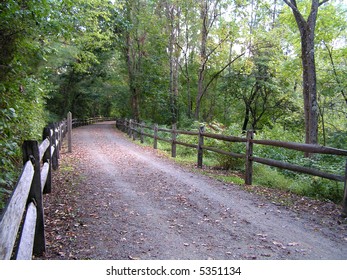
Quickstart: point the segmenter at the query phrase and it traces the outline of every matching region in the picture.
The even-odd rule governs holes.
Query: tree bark
[[[170,92],[171,118],[172,124],[176,124],[178,120],[178,75],[179,71],[178,66],[179,52],[177,44],[177,40],[179,36],[180,32],[179,17],[180,19],[180,12],[179,8],[174,5],[167,4],[166,8],[168,13],[166,15],[169,21],[168,25],[169,33],[168,51],[169,51],[170,76]]]
[[[206,0],[202,0],[200,13],[200,17],[202,21],[201,35],[200,54],[200,65],[198,73],[198,90],[196,99],[195,118],[198,121],[200,117],[200,113],[202,98],[206,94],[209,87],[216,78],[229,66],[239,58],[245,54],[243,53],[234,58],[233,60],[229,59],[228,63],[223,67],[216,73],[205,83],[206,71],[206,66],[211,55],[224,43],[229,39],[229,33],[225,38],[221,39],[219,43],[215,47],[210,50],[207,49],[207,42],[209,33],[215,21],[219,14],[217,7],[220,2],[219,0],[211,1]]]
[[[283,0],[292,10],[295,19],[300,32],[301,44],[301,50],[303,73],[303,96],[304,104],[305,126],[305,142],[311,144],[318,144],[318,130],[319,110],[317,100],[316,75],[315,60],[314,40],[316,23],[319,5],[320,6],[329,0],[318,1],[320,0],[312,0],[311,9],[308,19],[306,21],[300,12],[297,6],[296,0]]]
[[[246,132],[247,130],[247,128],[249,120],[249,116],[250,112],[249,106],[245,101],[245,107],[246,105],[245,111],[244,120],[242,128],[242,132]]]
[[[132,109],[132,118],[136,120],[137,121],[139,121],[139,100],[138,95],[139,97],[139,91],[136,86],[135,75],[135,71],[133,57],[131,48],[132,48],[130,36],[130,34],[127,34],[126,53],[126,58],[128,71],[129,85],[131,109]]]
[[[208,24],[209,26],[208,20],[209,22],[208,15],[208,2],[205,0],[203,0],[201,4],[200,15],[200,17],[202,21],[201,31],[200,54],[200,65],[198,73],[198,91],[197,95],[196,100],[195,119],[198,120],[200,115],[200,110],[202,97],[204,94],[204,89],[205,71],[206,63],[208,59],[206,47],[207,40],[208,34]]]
[[[140,119],[140,107],[139,103],[140,89],[137,84],[137,76],[140,71],[141,59],[142,53],[141,55],[141,50],[135,48],[137,47],[133,45],[133,40],[138,42],[137,46],[139,49],[140,40],[136,31],[134,35],[135,39],[132,38],[132,34],[130,30],[126,30],[126,40],[125,53],[128,71],[129,83],[130,100],[130,104],[132,111],[132,118],[138,122]],[[127,7],[126,16],[129,23],[133,23],[135,29],[136,27],[136,19],[134,20],[131,12],[133,8],[132,5],[133,5],[132,1],[127,1]]]

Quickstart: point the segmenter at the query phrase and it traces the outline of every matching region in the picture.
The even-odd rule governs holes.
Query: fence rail
[[[187,131],[177,130],[174,124],[172,129],[163,128],[159,128],[157,124],[153,126],[148,126],[143,123],[138,123],[132,120],[120,119],[117,122],[117,128],[125,132],[135,140],[138,135],[142,143],[144,136],[150,137],[154,139],[153,147],[157,150],[157,141],[159,140],[171,143],[171,153],[172,157],[176,157],[176,144],[192,148],[197,149],[197,166],[201,169],[203,161],[203,152],[204,150],[226,155],[236,158],[245,159],[245,184],[251,185],[253,176],[253,162],[301,173],[312,175],[341,182],[344,182],[344,192],[342,206],[342,215],[347,217],[347,161],[346,159],[345,175],[332,174],[315,169],[297,165],[272,159],[257,157],[253,155],[253,145],[267,145],[273,147],[279,147],[308,153],[325,154],[347,157],[347,150],[338,149],[324,146],[298,143],[292,142],[285,142],[274,140],[255,140],[253,131],[248,131],[246,137],[240,137],[209,133],[204,132],[204,127],[200,127],[198,131]],[[204,145],[204,138],[209,138],[228,142],[245,143],[245,153],[241,154],[223,150],[217,148]],[[197,136],[197,144],[184,143],[176,139],[178,134]],[[165,138],[157,136],[159,131],[172,134],[170,138]],[[153,130],[153,134],[144,132],[144,128]]]
[[[51,192],[51,177],[52,171],[58,168],[62,141],[67,133],[69,150],[71,153],[71,132],[73,127],[92,124],[97,122],[115,120],[111,118],[98,117],[83,120],[73,119],[70,112],[67,119],[55,124],[50,125],[44,128],[42,142],[34,141],[24,141],[22,148],[23,152],[23,168],[17,184],[5,209],[2,214],[0,221],[0,260],[13,259],[31,259],[33,254],[39,256],[45,251],[44,215],[43,210],[43,194]],[[204,127],[200,127],[198,131],[189,131],[177,130],[175,124],[172,129],[160,128],[156,124],[152,127],[129,120],[117,120],[115,125],[135,140],[138,136],[143,143],[145,135],[154,139],[153,145],[156,150],[158,140],[165,141],[171,143],[171,156],[176,157],[176,145],[182,145],[197,150],[197,166],[202,168],[203,160],[203,151],[206,150],[227,155],[232,157],[245,159],[245,184],[252,184],[252,163],[256,162],[267,165],[322,177],[337,181],[344,182],[345,186],[344,193],[342,215],[347,216],[347,161],[344,175],[331,174],[317,170],[271,159],[260,158],[253,155],[253,145],[268,145],[274,147],[280,147],[310,153],[327,154],[339,156],[347,156],[347,150],[338,149],[316,145],[310,145],[297,143],[268,140],[255,140],[253,132],[248,130],[246,138],[208,133],[204,132]],[[210,138],[230,142],[245,143],[245,153],[241,154],[222,150],[218,148],[204,145],[204,138]],[[197,144],[186,143],[176,140],[179,134],[194,136],[198,137]],[[158,131],[171,134],[169,139],[158,136]],[[153,130],[153,134],[145,132],[144,128]]]
[[[24,141],[22,146],[23,158],[23,168],[13,192],[2,214],[0,221],[0,260],[14,259],[23,260],[31,259],[33,255],[40,256],[45,250],[44,214],[43,211],[43,194],[51,193],[51,181],[52,169],[56,170],[59,166],[60,151],[64,137],[68,135],[68,152],[72,152],[71,129],[79,126],[92,124],[100,121],[115,120],[112,118],[99,117],[84,119],[72,119],[71,113],[68,113],[67,118],[59,123],[51,124],[44,128],[43,133],[42,142],[34,141]]]
[[[59,123],[52,124],[44,128],[43,133],[43,139],[41,143],[37,141],[24,141],[22,146],[23,160],[23,169],[16,186],[8,203],[3,213],[0,223],[0,259],[4,260],[14,258],[22,260],[25,259],[31,259],[33,255],[42,255],[45,249],[44,225],[42,194],[51,192],[51,169],[58,169],[59,161],[59,153],[62,141],[67,132],[67,121],[65,120]]]

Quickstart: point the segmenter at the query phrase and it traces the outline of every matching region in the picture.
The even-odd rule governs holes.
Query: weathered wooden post
[[[137,137],[138,124],[137,121],[134,120],[133,123],[132,137],[133,141],[135,141]]]
[[[60,122],[56,123],[56,131],[57,147],[58,151],[60,152],[60,138],[61,140],[60,131]],[[58,154],[58,158],[60,158],[60,153]]]
[[[52,174],[51,169],[52,171],[52,157],[51,148],[53,144],[53,140],[51,136],[51,130],[50,126],[46,126],[43,131],[43,135],[42,140],[48,139],[50,141],[50,145],[49,146],[46,150],[43,156],[43,163],[47,163],[49,164],[49,168],[47,176],[47,179],[44,187],[43,190],[44,193],[51,193],[51,188]]]
[[[144,131],[144,127],[145,123],[142,121],[140,125],[141,126],[140,133],[140,141],[143,145],[144,141],[144,133],[143,135]]]
[[[133,128],[132,121],[134,120],[130,119],[129,122],[128,137],[131,138],[132,136],[132,132],[133,134],[132,130]]]
[[[158,124],[155,124],[154,127],[154,141],[153,148],[156,149],[157,149],[158,132]]]
[[[59,166],[59,150],[56,144],[57,142],[56,124],[52,124],[49,126],[52,132],[51,134],[52,140],[52,144],[54,148],[54,152],[52,154],[52,168],[55,170],[57,170]]]
[[[41,256],[45,250],[44,220],[43,206],[41,185],[40,156],[39,149],[39,145],[37,141],[25,141],[22,146],[23,156],[23,165],[29,160],[31,160],[34,166],[34,174],[28,198],[28,201],[32,202],[35,204],[37,212],[37,216],[35,229],[34,246],[33,251],[34,255]]]
[[[126,117],[124,120],[123,132],[125,133],[128,133],[128,121]]]
[[[58,125],[58,135],[59,143],[58,141],[59,151],[60,151],[62,147],[62,140],[63,138],[62,133],[63,135],[62,130],[62,122],[59,122]],[[59,156],[60,158],[60,155]]]
[[[254,131],[250,130],[248,131],[247,132],[246,153],[246,157],[245,170],[246,174],[245,175],[245,184],[248,185],[252,185],[252,180],[253,166],[253,162],[251,158],[253,154],[253,142],[250,140],[253,140],[254,136]]]
[[[68,152],[71,153],[72,151],[72,113],[70,112],[68,112],[67,119],[67,123],[68,139]]]
[[[123,131],[124,133],[128,133],[128,122],[127,118],[125,118],[123,124]]]
[[[122,126],[123,124],[122,129],[122,130],[125,134],[127,131],[127,120],[126,117],[123,121]]]
[[[176,136],[177,124],[175,123],[173,124],[172,125],[172,140],[171,155],[172,157],[176,157]]]
[[[63,133],[64,131],[63,135],[63,138],[65,138],[68,132],[68,119],[67,119],[63,121],[63,128],[64,126]],[[71,116],[71,129],[72,127],[72,114]]]
[[[345,172],[344,185],[344,191],[343,202],[342,215],[343,217],[347,217],[347,159],[346,162]]]
[[[205,126],[200,126],[199,129],[198,150],[197,163],[198,168],[202,168],[203,160],[203,150],[202,146],[204,145],[204,139],[203,134],[205,130]]]

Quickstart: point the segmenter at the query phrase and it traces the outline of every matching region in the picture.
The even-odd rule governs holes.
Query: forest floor
[[[113,122],[106,122],[73,129],[73,153],[67,153],[62,150],[59,170],[53,173],[53,193],[44,196],[46,224],[46,253],[43,259],[157,259],[161,260],[176,259],[224,259],[347,259],[347,222],[339,217],[340,207],[334,204],[296,196],[288,193],[256,187],[245,187],[224,183],[195,171],[193,167],[182,166],[155,150],[135,144],[123,133],[115,129]]]

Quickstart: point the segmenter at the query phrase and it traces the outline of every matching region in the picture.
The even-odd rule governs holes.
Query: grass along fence
[[[343,175],[332,174],[315,169],[272,159],[257,157],[253,155],[253,149],[254,145],[265,145],[273,147],[278,147],[303,152],[307,154],[324,154],[347,157],[347,150],[338,149],[324,146],[298,143],[292,142],[285,142],[274,140],[258,140],[254,139],[254,131],[248,131],[245,137],[240,137],[209,133],[206,133],[204,126],[199,127],[198,131],[189,131],[177,130],[176,125],[173,125],[172,129],[159,128],[157,124],[153,126],[149,126],[144,123],[138,123],[132,120],[122,119],[117,121],[117,128],[125,132],[134,139],[139,138],[144,143],[144,136],[150,137],[154,139],[153,148],[157,150],[157,140],[171,143],[171,156],[176,158],[176,145],[182,145],[197,150],[197,166],[201,169],[203,162],[203,150],[210,151],[236,158],[245,159],[245,184],[251,185],[253,176],[253,162],[288,170],[320,177],[344,183],[344,190],[342,206],[342,215],[347,217],[347,161],[346,159],[345,174]],[[229,151],[222,150],[218,148],[204,145],[204,138],[209,138],[229,142],[245,144],[245,153],[236,153]],[[177,140],[178,134],[196,136],[197,138],[196,144],[186,143]],[[164,132],[170,134],[170,138],[159,137],[157,132]],[[144,129],[153,131],[153,134],[145,132]]]

